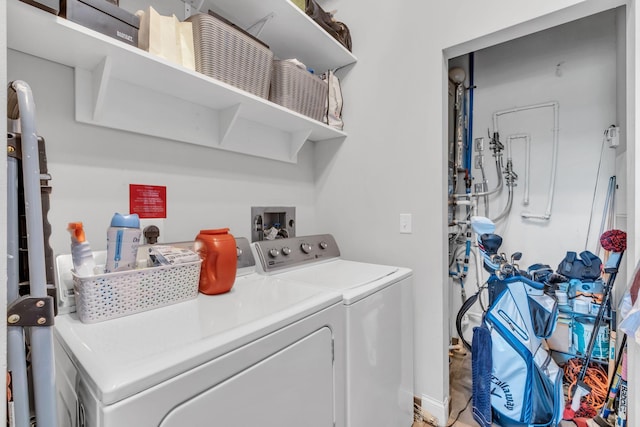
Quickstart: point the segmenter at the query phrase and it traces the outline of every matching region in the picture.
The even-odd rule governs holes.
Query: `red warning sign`
[[[166,218],[166,186],[139,185],[135,184],[130,184],[130,213],[134,213],[138,214],[140,218]]]

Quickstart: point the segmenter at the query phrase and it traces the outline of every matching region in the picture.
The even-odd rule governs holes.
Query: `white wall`
[[[511,215],[498,223],[497,231],[505,237],[503,248],[507,254],[517,251],[523,251],[522,267],[541,261],[556,267],[567,250],[580,251],[586,249],[596,252],[599,245],[598,237],[609,177],[616,174],[615,163],[617,150],[603,145],[603,131],[612,124],[619,125],[616,110],[616,12],[611,11],[503,44],[476,52],[474,137],[484,136],[487,144],[487,128],[493,132],[492,116],[495,111],[555,101],[559,104],[559,139],[555,188],[550,220],[524,219],[520,214],[526,211],[542,214],[547,208],[552,167],[553,131],[553,108],[548,107],[502,115],[498,120],[501,141],[506,145],[510,135],[525,134],[531,135],[529,194],[529,206],[523,204],[525,185],[525,145],[523,140],[513,141],[511,155],[518,178]],[[487,175],[492,186],[496,184],[496,172],[489,149],[485,153]],[[506,204],[506,188],[498,200],[491,201],[490,217],[496,216]],[[596,195],[591,222],[591,230],[586,247],[594,190]],[[474,169],[474,177],[479,180],[479,171]],[[503,155],[506,163],[508,154],[504,150]]]
[[[51,208],[49,218],[52,228],[51,245],[55,253],[69,253],[69,239],[65,224],[72,221],[83,221],[89,242],[97,250],[106,247],[106,230],[113,212],[129,213],[129,183],[167,186],[167,213],[163,241],[193,240],[200,229],[229,227],[234,235],[250,238],[251,206],[296,206],[298,234],[309,234],[315,232],[314,182],[311,146],[302,149],[296,165],[268,160],[81,124],[74,121],[73,85],[73,69],[10,50],[8,56],[8,79],[23,79],[31,85],[36,103],[38,133],[46,139],[49,171],[52,176]]]
[[[479,2],[468,0],[453,2],[415,2],[400,0],[391,7],[370,8],[366,2],[344,2],[339,5],[339,18],[348,23],[354,35],[354,53],[360,59],[344,79],[345,121],[349,138],[340,146],[316,145],[318,170],[317,187],[317,210],[318,228],[335,233],[346,257],[409,266],[415,271],[416,345],[415,393],[423,398],[423,405],[444,424],[448,415],[448,321],[446,215],[446,144],[446,85],[447,59],[580,17],[613,6],[617,2],[569,1],[515,2],[498,0]],[[399,213],[413,213],[413,234],[399,234]]]

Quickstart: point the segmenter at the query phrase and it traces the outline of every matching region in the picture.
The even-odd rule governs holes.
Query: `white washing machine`
[[[341,259],[339,249],[332,235],[315,235],[252,243],[252,247],[258,259],[257,263],[259,271],[272,277],[320,286],[341,292],[343,296],[343,308],[346,319],[345,351],[346,365],[346,426],[351,427],[383,427],[410,426],[413,421],[413,310],[412,271],[406,268],[357,262]]]
[[[74,313],[57,316],[55,327],[55,348],[60,426],[121,427],[180,427],[205,426],[244,427],[255,425],[274,427],[301,426],[331,427],[344,424],[344,360],[340,358],[344,341],[344,316],[339,292],[328,292],[326,288],[259,275],[254,273],[238,275],[231,292],[216,296],[199,295],[196,299],[141,313],[93,324],[83,324]],[[237,239],[244,255],[252,258],[247,239]]]

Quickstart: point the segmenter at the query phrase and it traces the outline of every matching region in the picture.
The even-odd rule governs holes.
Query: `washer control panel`
[[[252,244],[259,263],[259,269],[263,272],[268,273],[284,269],[340,257],[340,252],[336,242],[332,235],[328,234],[322,234],[281,239],[256,241]]]
[[[237,269],[239,270],[247,268],[255,268],[255,260],[253,255],[251,249],[248,239],[243,237],[236,237],[237,263]]]

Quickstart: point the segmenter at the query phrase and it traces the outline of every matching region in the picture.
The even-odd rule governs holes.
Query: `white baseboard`
[[[446,397],[444,401],[440,401],[432,398],[428,396],[423,395],[421,398],[421,407],[425,416],[425,421],[429,421],[426,416],[431,415],[434,419],[436,425],[445,427],[448,420],[449,408],[449,396]]]

